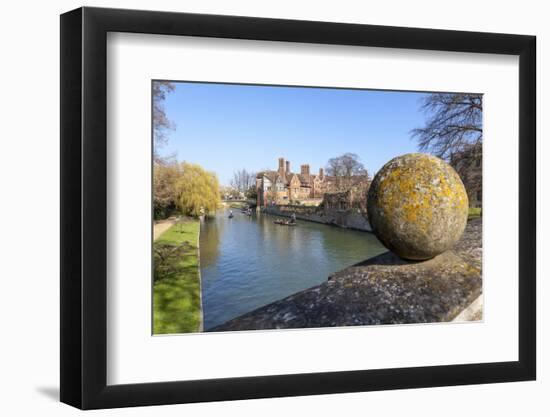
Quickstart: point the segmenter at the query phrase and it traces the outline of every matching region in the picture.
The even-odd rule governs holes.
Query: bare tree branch
[[[413,129],[410,134],[418,140],[418,146],[421,151],[428,151],[444,159],[450,160],[454,154],[461,152],[470,147],[482,143],[482,95],[474,94],[432,93],[423,99],[422,107],[428,118],[424,127]]]
[[[357,176],[362,176],[368,181],[368,172],[357,154],[351,153],[346,153],[338,157],[330,158],[326,166],[326,171],[328,175],[335,177],[337,189],[346,190],[353,184],[352,177]]]
[[[169,130],[175,129],[175,125],[168,118],[165,113],[164,102],[167,94],[174,91],[175,87],[173,83],[164,81],[154,81],[152,86],[153,90],[152,93],[153,107],[152,112],[153,122],[154,158],[160,162],[160,158],[158,155],[158,148],[165,144],[167,139],[166,135]]]
[[[250,172],[243,168],[242,170],[235,171],[233,174],[233,178],[231,179],[230,184],[232,187],[240,192],[245,193],[252,187],[255,185],[255,181],[256,173]]]

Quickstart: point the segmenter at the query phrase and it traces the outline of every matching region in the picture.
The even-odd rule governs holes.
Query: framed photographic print
[[[535,37],[528,36],[242,17],[92,8],[82,8],[61,15],[61,401],[85,409],[531,380],[536,376],[535,257]]]

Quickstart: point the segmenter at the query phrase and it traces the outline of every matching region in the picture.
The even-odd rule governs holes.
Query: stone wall
[[[402,260],[392,253],[387,252],[335,273],[323,283],[262,307],[231,320],[210,331],[250,330],[391,324],[442,322],[457,320],[482,320],[482,274],[482,238],[482,219],[470,220],[460,241],[451,249],[428,261],[416,262]],[[472,315],[460,314],[471,309],[473,304],[477,304]]]
[[[309,221],[346,228],[371,232],[372,229],[365,215],[358,209],[339,210],[335,208],[327,208],[306,206],[284,205],[274,205],[264,208],[264,212],[277,216],[289,217],[294,213],[297,219]]]

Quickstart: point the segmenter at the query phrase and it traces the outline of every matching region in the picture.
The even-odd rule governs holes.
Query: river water
[[[233,318],[304,289],[317,285],[327,280],[328,275],[358,262],[386,251],[373,234],[298,220],[295,227],[282,226],[274,224],[275,216],[254,213],[250,218],[235,209],[233,219],[228,218],[229,210],[220,210],[215,217],[205,220],[201,226],[200,245],[200,266],[201,270],[204,324],[205,331]]]

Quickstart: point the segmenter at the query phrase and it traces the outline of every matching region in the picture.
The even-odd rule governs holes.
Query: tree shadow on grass
[[[197,256],[195,252],[171,260],[169,265],[163,264],[162,268],[156,267],[155,272],[154,297],[154,334],[185,333],[198,331],[200,323],[201,302],[200,285]]]

